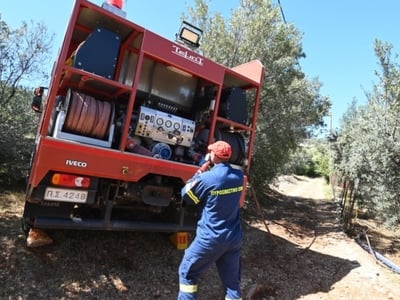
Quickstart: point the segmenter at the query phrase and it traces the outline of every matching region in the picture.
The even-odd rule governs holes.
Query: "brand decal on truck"
[[[199,56],[195,56],[191,54],[186,50],[178,46],[174,45],[172,45],[173,47],[172,53],[173,53],[186,59],[201,66],[203,66],[203,58]]]
[[[87,166],[87,164],[88,163],[79,161],[67,159],[66,161],[66,165],[71,166],[83,168],[86,168]]]

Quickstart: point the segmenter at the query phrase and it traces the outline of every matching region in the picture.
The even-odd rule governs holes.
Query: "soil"
[[[288,269],[288,280],[300,287],[293,290],[288,283],[287,288],[293,292],[278,294],[277,299],[400,299],[400,274],[394,272],[380,263],[356,241],[356,237],[362,232],[367,232],[372,249],[383,255],[400,267],[400,232],[391,232],[373,220],[354,220],[353,236],[349,236],[343,232],[339,219],[339,203],[333,199],[331,190],[321,178],[313,179],[302,177],[287,176],[279,179],[273,188],[277,192],[275,205],[270,208],[274,211],[271,215],[272,224],[268,225],[270,230],[284,245],[282,252],[286,255],[291,247],[295,248],[292,260],[284,267]],[[279,292],[283,292],[282,285],[278,283]],[[360,239],[361,245],[367,244],[366,240]],[[273,222],[274,219],[279,221],[280,226]],[[274,251],[278,251],[279,245]]]
[[[338,217],[338,202],[332,198],[329,188],[322,179],[311,179],[302,177],[286,176],[276,181],[261,199],[250,197],[242,218],[245,237],[242,255],[242,277],[243,299],[261,300],[266,299],[400,299],[400,275],[380,263],[355,240],[354,236],[348,236],[342,230]],[[23,208],[23,194],[3,193],[0,197],[0,293],[0,299],[167,299],[176,299],[178,288],[177,268],[184,252],[175,248],[170,241],[168,235],[159,233],[121,232],[66,231],[49,232],[55,243],[39,248],[27,248],[24,235],[20,227],[20,219]],[[400,266],[400,233],[387,230],[372,220],[356,220],[353,233],[366,232],[373,249]],[[216,271],[213,266],[199,282],[199,300],[224,299],[224,294]]]

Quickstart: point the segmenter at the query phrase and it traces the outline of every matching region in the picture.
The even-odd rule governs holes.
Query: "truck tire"
[[[21,221],[21,228],[26,238],[27,237],[28,237],[29,232],[32,227],[31,222],[31,220],[27,218],[22,218]]]

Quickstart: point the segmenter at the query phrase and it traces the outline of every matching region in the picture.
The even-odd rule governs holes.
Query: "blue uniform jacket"
[[[209,170],[203,173],[197,174],[186,183],[181,192],[183,200],[188,204],[197,204],[201,205],[201,214],[197,227],[196,236],[211,244],[214,241],[222,242],[223,241],[230,242],[242,238],[242,234],[240,222],[240,211],[239,204],[241,195],[243,188],[243,171],[232,168],[229,163],[219,163]]]

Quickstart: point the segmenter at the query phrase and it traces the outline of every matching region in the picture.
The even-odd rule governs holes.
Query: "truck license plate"
[[[56,188],[52,188],[48,187],[45,191],[44,199],[47,200],[59,201],[66,202],[71,202],[82,203],[86,202],[88,193],[88,191],[75,190]]]

